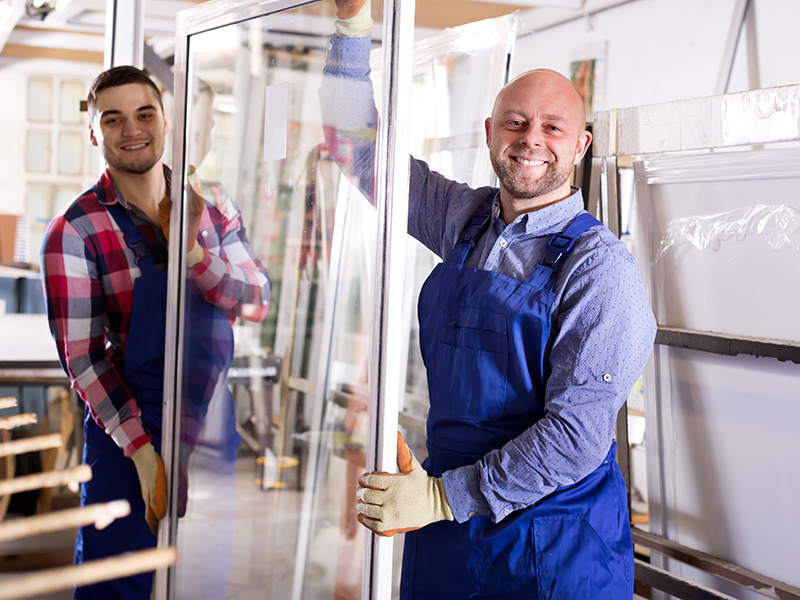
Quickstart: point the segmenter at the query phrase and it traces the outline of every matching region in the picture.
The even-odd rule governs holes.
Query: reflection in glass
[[[333,14],[326,13],[315,33],[313,22],[285,12],[191,36],[189,43],[189,96],[186,132],[186,166],[207,203],[228,211],[237,206],[249,240],[270,275],[273,287],[270,310],[263,324],[236,319],[234,343],[206,356],[185,340],[180,440],[196,438],[196,444],[178,448],[178,547],[182,549],[176,574],[176,597],[360,598],[365,530],[354,521],[355,479],[365,468],[368,374],[372,286],[375,265],[376,213],[367,199],[350,188],[324,147],[318,96],[327,39],[333,30]],[[219,374],[199,378],[202,386],[218,381],[206,404],[196,402],[196,377],[220,351],[232,353],[232,367],[216,364]],[[192,302],[183,306],[187,338],[207,326]]]

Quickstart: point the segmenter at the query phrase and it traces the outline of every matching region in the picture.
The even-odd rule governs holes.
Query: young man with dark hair
[[[86,403],[84,462],[92,466],[93,478],[82,486],[81,505],[126,498],[131,504],[131,514],[102,530],[83,526],[76,541],[75,560],[79,562],[155,546],[158,522],[166,513],[164,469],[160,458],[171,171],[161,161],[168,127],[159,90],[145,72],[126,65],[103,72],[93,82],[88,97],[90,142],[100,148],[108,167],[94,186],[83,193],[50,223],[42,246],[41,263],[50,326],[64,368],[81,399]],[[186,346],[208,348],[204,377],[223,377],[232,356],[232,323],[238,316],[259,322],[266,316],[271,288],[268,274],[249,244],[239,211],[232,202],[222,209],[207,202],[190,185],[186,251],[189,276],[187,310],[202,316],[205,332],[190,326]],[[152,572],[75,589],[75,598],[149,598],[152,587]],[[196,397],[189,402],[207,408],[209,397]],[[199,385],[197,395],[207,395],[214,385]]]

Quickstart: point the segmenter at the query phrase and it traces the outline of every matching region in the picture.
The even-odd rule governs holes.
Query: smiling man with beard
[[[408,232],[443,259],[422,286],[418,306],[421,351],[428,377],[427,457],[421,465],[400,438],[398,445],[399,474],[367,473],[359,477],[357,520],[378,535],[405,534],[400,598],[450,598],[623,599],[633,595],[633,556],[625,484],[615,460],[615,418],[651,353],[656,328],[636,263],[624,244],[585,210],[581,190],[569,184],[573,168],[584,156],[590,142],[581,95],[563,75],[539,68],[519,75],[500,91],[485,125],[486,143],[500,185],[474,189],[431,170],[425,162],[410,158]],[[336,0],[337,16],[320,93],[327,145],[343,170],[371,197],[376,115],[370,78],[370,3],[363,0]]]
[[[159,90],[145,72],[131,66],[120,66],[101,73],[92,83],[88,96],[90,142],[101,149],[107,167],[97,183],[77,198],[49,223],[41,251],[41,266],[50,327],[64,369],[85,406],[83,461],[92,467],[92,479],[81,486],[81,506],[125,498],[131,505],[131,514],[101,530],[92,526],[80,527],[75,546],[76,563],[156,546],[158,523],[166,514],[166,482],[160,453],[163,403],[164,358],[171,171],[161,161],[168,127]],[[219,206],[206,201],[191,180],[187,190],[189,213],[186,241],[188,289],[184,309],[193,316],[184,351],[203,358],[192,362],[196,392],[184,392],[181,420],[192,418],[193,430],[182,429],[181,447],[194,444],[216,383],[226,391],[224,377],[232,357],[233,337],[231,325],[238,316],[258,322],[266,316],[271,289],[268,273],[249,244],[238,208],[231,200]],[[151,597],[152,572],[76,588],[74,598],[135,599]],[[179,475],[178,508],[186,507]],[[229,393],[220,392],[220,402],[231,401]]]

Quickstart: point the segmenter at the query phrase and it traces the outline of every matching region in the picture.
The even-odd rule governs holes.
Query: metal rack
[[[703,154],[726,148],[767,147],[800,141],[800,84],[601,112],[595,115],[588,204],[590,209],[615,235],[621,236],[619,173],[621,165],[630,166],[635,159],[652,155],[665,156],[681,153]],[[800,589],[657,535],[633,527],[633,537],[636,544],[770,597],[800,599]],[[659,324],[655,345],[688,349],[721,355],[744,354],[800,364],[800,344],[781,340],[748,337],[668,327]],[[636,580],[680,598],[727,598],[731,597],[636,559]],[[625,408],[618,422],[619,462],[628,482],[630,477]]]

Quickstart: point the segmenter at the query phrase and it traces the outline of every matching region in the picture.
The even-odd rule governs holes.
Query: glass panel
[[[473,187],[494,185],[495,177],[485,144],[484,121],[490,114],[496,94],[506,81],[510,54],[516,32],[516,15],[460,26],[420,40],[415,45],[415,60],[412,96],[412,154],[427,162],[431,168],[454,180],[467,183]],[[415,239],[409,238],[407,265],[409,278],[404,305],[408,313],[408,361],[405,398],[401,408],[401,423],[407,443],[422,461],[427,454],[425,444],[425,422],[428,410],[427,380],[419,346],[417,300],[423,283],[440,259]]]
[[[83,122],[83,117],[80,111],[80,102],[86,98],[86,86],[82,82],[70,81],[61,82],[59,100],[59,118],[61,123],[66,124],[79,124]]]
[[[28,108],[27,110],[28,120],[33,121],[48,122],[52,120],[53,93],[53,85],[52,80],[48,79],[31,77],[28,83]]]
[[[83,149],[85,144],[83,134],[76,132],[61,132],[59,135],[59,142],[58,171],[62,174],[76,175],[81,174],[83,165]]]
[[[227,261],[239,265],[230,274],[248,285],[218,287],[223,297],[199,292],[206,283],[194,275],[189,284],[183,315],[185,326],[178,489],[178,533],[179,561],[176,571],[174,597],[361,598],[365,530],[355,522],[355,479],[365,468],[372,302],[378,215],[367,199],[347,182],[325,149],[318,94],[329,36],[333,30],[332,2],[317,5],[324,18],[308,20],[308,9],[287,11],[190,36],[186,155],[193,187],[205,199],[207,213],[227,232],[221,251]],[[265,320],[258,287],[262,264],[269,271],[273,295]],[[210,228],[200,234],[213,255],[220,255],[217,230]],[[225,317],[235,318],[232,340]],[[239,243],[231,243],[240,218]],[[250,246],[258,260],[247,254]]]
[[[49,131],[44,131],[30,130],[26,132],[26,170],[30,172],[48,172],[50,168],[51,136]]]

